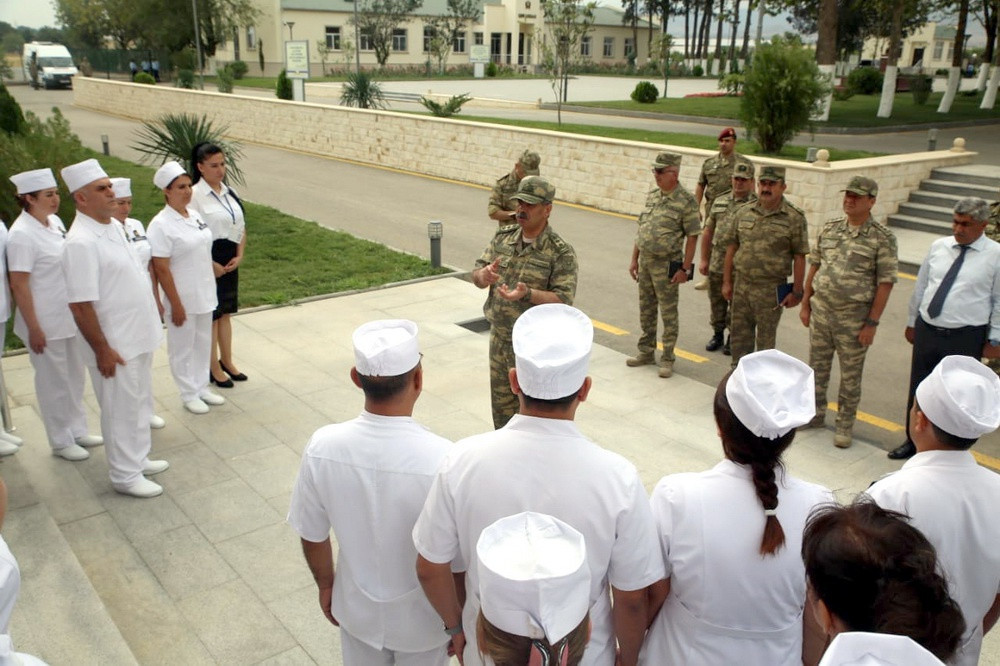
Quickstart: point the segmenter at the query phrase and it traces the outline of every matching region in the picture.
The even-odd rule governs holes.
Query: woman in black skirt
[[[191,163],[195,183],[190,208],[196,210],[211,229],[213,236],[212,257],[217,286],[218,307],[213,314],[210,380],[220,388],[231,388],[234,381],[245,381],[248,377],[239,371],[232,357],[232,330],[231,315],[238,310],[238,268],[243,258],[247,240],[242,202],[235,192],[225,183],[226,159],[221,147],[210,143],[200,143],[193,148]]]

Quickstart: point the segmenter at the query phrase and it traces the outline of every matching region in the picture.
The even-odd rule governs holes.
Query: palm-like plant
[[[387,105],[380,85],[373,78],[363,71],[349,73],[345,82],[342,87],[341,104],[348,106],[369,109],[385,109]]]
[[[203,115],[199,117],[193,114],[182,113],[180,114],[166,114],[151,122],[147,122],[136,132],[137,140],[131,147],[143,153],[142,163],[157,165],[174,158],[183,165],[188,173],[192,173],[191,153],[194,146],[203,142],[209,142],[219,146],[225,152],[227,167],[227,179],[240,186],[246,182],[238,164],[243,157],[241,144],[227,140],[224,136],[229,127],[216,127]]]
[[[464,104],[472,99],[467,93],[453,96],[443,104],[427,97],[421,97],[419,101],[424,106],[435,116],[440,117],[449,117],[460,112],[461,108]]]

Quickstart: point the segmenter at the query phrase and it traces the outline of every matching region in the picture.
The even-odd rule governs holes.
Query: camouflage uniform
[[[985,234],[994,241],[1000,242],[1000,201],[992,203],[991,212]],[[1000,359],[987,359],[985,364],[1000,375]]]
[[[867,348],[858,341],[858,335],[869,313],[878,285],[897,282],[897,245],[895,237],[889,229],[870,218],[858,227],[851,226],[845,217],[828,222],[818,236],[816,247],[809,257],[810,265],[819,267],[812,280],[810,327],[810,364],[815,374],[816,407],[817,417],[826,413],[827,393],[834,351],[838,357],[841,377],[838,399],[837,434],[850,435],[860,399],[863,368]]]
[[[741,357],[753,351],[774,348],[776,344],[776,332],[784,308],[777,307],[775,287],[784,283],[791,272],[793,256],[809,254],[807,223],[803,212],[783,198],[776,211],[764,211],[759,204],[745,205],[736,211],[733,224],[726,236],[725,245],[739,244],[734,257],[733,280],[733,295],[731,303],[731,330],[732,365],[734,369]]]
[[[728,158],[724,157],[721,152],[705,160],[702,166],[697,184],[704,186],[705,212],[709,212],[716,198],[731,191],[733,170],[737,161],[750,161],[743,155],[733,151]]]
[[[525,301],[508,301],[495,294],[496,289],[505,282],[511,289],[519,282],[523,282],[530,288],[555,292],[563,303],[572,304],[576,291],[578,267],[575,251],[548,224],[534,242],[523,244],[520,225],[514,224],[500,227],[491,242],[476,263],[476,268],[482,268],[500,257],[500,278],[496,284],[490,286],[488,296],[484,306],[484,314],[491,325],[490,342],[490,376],[492,411],[495,428],[501,428],[519,409],[519,400],[511,391],[508,376],[509,369],[515,365],[511,334],[514,323],[518,316],[532,305]]]
[[[489,201],[487,215],[491,216],[495,213],[501,210],[511,211],[517,209],[517,201],[512,198],[517,191],[520,180],[515,171],[511,172],[498,179],[492,190]]]
[[[637,344],[640,358],[652,357],[656,348],[657,307],[661,315],[663,328],[661,366],[675,361],[674,348],[678,335],[678,284],[672,284],[668,269],[670,261],[682,261],[686,237],[701,233],[696,199],[679,183],[670,193],[665,193],[657,186],[648,193],[644,212],[639,216],[636,246],[639,251],[638,281],[641,336]]]
[[[713,230],[712,246],[709,264],[709,280],[710,324],[713,331],[719,332],[731,327],[729,302],[722,296],[722,288],[724,273],[724,261],[727,248],[725,240],[729,233],[734,215],[739,206],[757,201],[757,194],[751,191],[745,199],[733,200],[731,192],[719,196],[712,205],[705,223],[705,230]]]

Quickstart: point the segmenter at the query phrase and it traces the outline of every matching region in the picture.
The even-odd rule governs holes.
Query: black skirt
[[[237,269],[216,278],[218,306],[213,313],[213,320],[219,319],[222,315],[236,313],[238,308],[238,267]],[[212,261],[224,266],[237,255],[238,244],[226,239],[218,239],[213,242],[212,249]]]

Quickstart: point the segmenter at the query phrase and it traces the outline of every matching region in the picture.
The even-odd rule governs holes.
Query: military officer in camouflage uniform
[[[693,263],[700,226],[697,204],[694,198],[678,181],[681,155],[664,152],[658,155],[652,165],[656,186],[648,194],[645,208],[638,219],[638,230],[629,268],[630,276],[638,282],[641,334],[638,343],[638,355],[626,360],[627,366],[634,367],[653,363],[657,329],[657,308],[662,319],[662,352],[658,376],[665,378],[672,376],[675,357],[674,348],[678,334],[678,285],[686,282]],[[676,266],[674,271],[669,270],[672,263]]]
[[[700,273],[709,277],[710,324],[714,334],[705,347],[707,351],[713,352],[722,347],[726,355],[731,354],[729,340],[723,342],[725,330],[730,327],[729,304],[722,294],[724,263],[727,246],[724,244],[736,209],[745,204],[756,202],[758,198],[754,190],[755,166],[747,161],[740,161],[734,167],[731,191],[716,198],[706,218],[701,241],[701,260],[699,266]]]
[[[802,300],[805,269],[805,255],[809,253],[807,223],[803,212],[785,199],[785,168],[776,166],[763,166],[758,181],[758,202],[739,208],[725,241],[727,248],[724,268],[723,295],[731,302],[731,336],[732,364],[734,369],[740,358],[752,351],[775,348],[777,329],[783,309],[794,307]],[[776,298],[778,286],[784,286],[790,272],[793,277],[791,289],[779,303]]]
[[[891,231],[870,215],[878,193],[878,184],[870,178],[854,176],[844,191],[843,210],[847,216],[829,221],[821,231],[809,259],[810,265],[799,317],[810,332],[810,365],[815,372],[816,415],[808,426],[823,427],[827,405],[827,393],[834,352],[838,355],[841,376],[834,442],[836,447],[847,448],[852,444],[852,431],[860,398],[863,367],[867,350],[873,342],[879,322],[897,277],[897,242]]]
[[[527,176],[531,175],[535,176],[539,175],[540,156],[535,152],[526,149],[521,155],[510,173],[498,179],[492,190],[488,205],[488,216],[502,225],[512,224],[516,221],[517,207],[517,202],[514,197],[518,190],[519,183]]]
[[[695,192],[695,197],[699,207],[704,196],[705,202],[704,212],[706,219],[711,210],[714,200],[731,190],[731,178],[735,164],[739,161],[748,161],[745,157],[735,151],[737,136],[734,128],[728,127],[721,131],[718,137],[719,146],[720,150],[718,154],[705,160],[702,166]],[[708,289],[710,284],[710,280],[704,279],[695,285],[695,289],[701,290]]]
[[[490,377],[493,421],[496,428],[502,428],[519,409],[519,402],[509,384],[509,370],[515,366],[511,334],[517,316],[533,305],[561,302],[572,305],[577,285],[578,264],[574,249],[547,224],[556,190],[549,182],[536,175],[523,179],[513,197],[517,202],[516,224],[501,226],[472,271],[472,281],[477,287],[490,289],[483,310],[491,325],[490,342]]]

